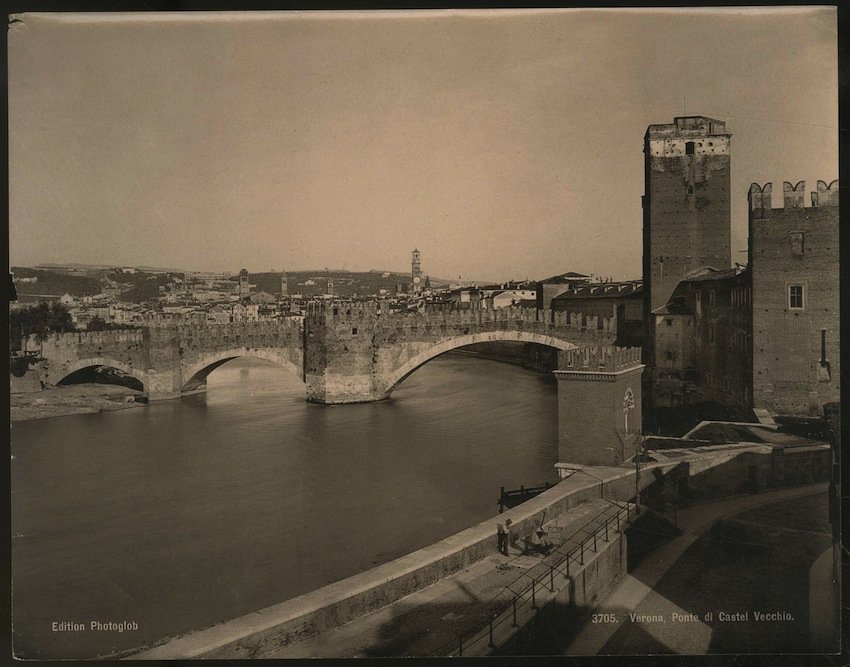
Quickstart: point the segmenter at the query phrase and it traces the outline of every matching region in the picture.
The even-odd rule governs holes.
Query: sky
[[[834,7],[754,9],[474,11],[323,13],[23,14],[9,28],[10,263],[28,267],[45,262],[160,266],[209,271],[336,269],[409,271],[413,247],[422,251],[422,271],[435,277],[497,280],[539,278],[569,271],[621,279],[640,278],[644,134],[649,124],[672,122],[675,115],[703,115],[727,121],[732,137],[732,260],[746,262],[746,193],[751,182],[774,182],[774,206],[781,206],[782,181],[830,181],[838,177],[837,26]]]

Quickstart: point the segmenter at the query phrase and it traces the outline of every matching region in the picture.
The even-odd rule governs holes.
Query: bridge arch
[[[133,377],[142,383],[144,390],[147,391],[149,379],[147,373],[139,370],[130,365],[108,357],[93,357],[76,361],[58,370],[54,371],[48,373],[48,382],[52,385],[57,385],[69,376],[77,371],[92,367],[103,366],[117,369]]]
[[[405,379],[420,367],[432,359],[453,349],[477,343],[509,341],[534,343],[562,350],[577,349],[579,345],[547,334],[518,330],[499,330],[493,331],[481,332],[454,337],[430,345],[416,354],[389,375],[386,395],[392,391]]]
[[[205,382],[208,375],[217,368],[230,360],[241,357],[256,358],[266,360],[290,370],[302,380],[302,369],[290,360],[288,356],[271,349],[241,347],[202,354],[188,366],[184,366],[182,373],[184,390],[197,386]]]

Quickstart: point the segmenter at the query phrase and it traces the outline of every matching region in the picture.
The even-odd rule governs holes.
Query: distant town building
[[[643,303],[643,288],[641,280],[600,283],[582,282],[552,298],[550,302],[550,309],[555,312],[581,313],[587,317],[610,318],[615,316],[617,324],[617,336],[615,344],[621,347],[640,347],[642,343],[643,323],[642,317]]]
[[[583,274],[572,272],[567,272],[538,281],[536,287],[536,305],[538,309],[549,309],[551,306],[551,301],[557,296],[577,287],[582,286],[590,282],[591,277]]]
[[[248,297],[250,293],[249,274],[246,268],[242,268],[239,274],[238,291],[238,295],[240,299]]]
[[[411,270],[412,286],[412,293],[417,294],[422,290],[421,280],[422,282],[421,261],[421,253],[415,248],[412,252]]]

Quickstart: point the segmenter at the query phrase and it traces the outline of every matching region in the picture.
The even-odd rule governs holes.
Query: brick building
[[[772,184],[750,186],[749,195],[749,260],[747,268],[730,268],[730,136],[724,122],[701,116],[675,118],[672,124],[650,125],[644,137],[645,193],[643,197],[644,343],[646,416],[653,417],[653,409],[700,403],[716,403],[743,414],[755,407],[783,415],[819,415],[825,403],[839,400],[839,339],[838,182],[819,181],[806,207],[804,182],[783,184],[783,208],[772,207]]]
[[[555,312],[578,312],[591,317],[607,318],[616,317],[617,325],[617,338],[615,345],[622,347],[641,347],[643,324],[642,316],[643,302],[642,281],[627,281],[625,282],[593,283],[578,284],[552,298],[550,302],[550,309]]]
[[[588,284],[591,280],[590,276],[574,272],[567,272],[538,281],[536,285],[536,307],[539,309],[547,309],[551,308],[551,302],[553,298],[571,289]]]
[[[670,407],[707,402],[723,404],[743,417],[751,407],[751,358],[752,354],[750,280],[749,271],[740,266],[722,271],[706,268],[695,272],[680,282],[666,305],[653,312],[656,363],[653,372],[653,394],[655,407]]]
[[[811,193],[811,206],[805,206],[805,181],[795,184],[783,183],[783,208],[772,208],[772,183],[751,185],[749,192],[749,264],[752,276],[753,328],[753,405],[781,414],[819,414],[825,403],[839,400],[839,183],[818,181],[816,191]]]
[[[645,193],[642,198],[643,212],[644,354],[644,361],[652,366],[653,341],[652,312],[665,306],[680,280],[704,266],[724,270],[731,264],[730,149],[731,134],[727,132],[725,122],[702,116],[675,117],[673,123],[649,125],[644,137]]]

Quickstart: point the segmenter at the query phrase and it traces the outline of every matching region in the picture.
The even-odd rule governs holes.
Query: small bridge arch
[[[108,357],[92,357],[90,358],[82,359],[63,366],[56,370],[48,373],[47,379],[48,383],[55,386],[59,384],[70,375],[78,371],[88,368],[100,366],[114,368],[137,379],[142,385],[147,392],[149,380],[147,373],[139,370],[130,365]]]
[[[284,353],[271,349],[241,347],[243,348],[232,348],[203,354],[189,365],[183,368],[182,373],[184,390],[195,388],[205,383],[208,375],[223,364],[236,358],[244,357],[262,359],[283,367],[295,373],[302,380],[302,369],[295,365]]]
[[[561,350],[578,349],[578,345],[569,341],[550,335],[520,330],[499,330],[493,331],[480,332],[458,336],[431,344],[421,350],[389,375],[387,392],[387,396],[405,379],[423,365],[432,359],[451,350],[477,343],[506,341],[532,343],[546,346]]]

